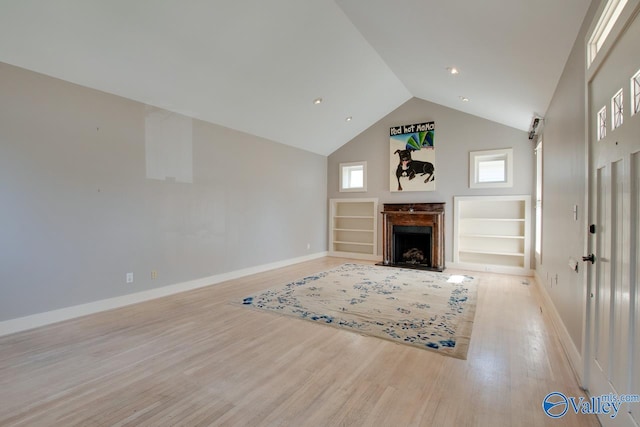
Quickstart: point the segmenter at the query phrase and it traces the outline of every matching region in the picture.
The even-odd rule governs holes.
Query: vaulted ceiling
[[[70,0],[59,2],[40,0],[1,0],[0,5],[0,61],[324,155],[329,154],[412,97],[417,97],[526,131],[534,115],[545,113],[591,0],[401,0],[206,0]],[[448,74],[447,67],[459,68],[459,75]]]

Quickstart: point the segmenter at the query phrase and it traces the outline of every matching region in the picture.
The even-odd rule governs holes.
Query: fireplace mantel
[[[383,260],[382,265],[391,266],[400,266],[397,260],[394,260],[394,235],[393,237],[394,226],[431,227],[430,237],[431,243],[430,259],[427,265],[413,266],[404,264],[400,265],[404,267],[425,269],[439,271],[443,271],[445,267],[444,258],[444,207],[445,203],[406,203],[402,204],[384,204],[383,214]]]

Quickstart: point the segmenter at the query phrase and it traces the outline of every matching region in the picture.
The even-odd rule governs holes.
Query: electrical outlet
[[[306,249],[309,250],[311,248],[311,244],[309,243],[307,243]]]
[[[151,271],[151,279],[157,279],[158,275],[157,271],[153,270],[155,271]]]
[[[130,273],[126,273],[126,283],[129,284],[134,282],[134,273],[132,272],[128,272]]]

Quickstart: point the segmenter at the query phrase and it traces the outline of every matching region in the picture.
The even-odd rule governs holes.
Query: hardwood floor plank
[[[237,303],[250,294],[349,262],[362,262],[327,257],[179,294],[7,336],[0,339],[0,426],[277,426],[281,425],[484,426],[539,426],[551,421],[541,410],[541,401],[548,392],[560,391],[570,396],[582,396],[548,318],[540,311],[539,297],[533,284],[523,284],[523,277],[471,272],[461,272],[479,278],[479,292],[473,332],[467,360],[461,360],[379,339],[243,307]],[[595,416],[569,414],[553,422],[553,426],[598,426]]]

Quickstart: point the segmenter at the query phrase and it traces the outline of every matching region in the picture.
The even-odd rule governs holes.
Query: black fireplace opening
[[[428,226],[405,226],[393,225],[393,255],[392,264],[402,266],[417,268],[431,267],[432,252],[432,227]]]

